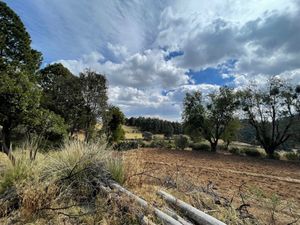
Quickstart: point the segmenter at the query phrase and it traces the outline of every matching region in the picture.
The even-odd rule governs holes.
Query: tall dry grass
[[[35,141],[29,141],[24,144],[23,148],[13,150],[16,158],[16,164],[14,167],[4,154],[0,154],[0,224],[23,224],[27,223],[36,224],[48,224],[49,220],[54,224],[59,224],[66,220],[71,224],[94,224],[95,220],[101,221],[108,217],[112,217],[113,213],[104,213],[112,209],[102,204],[107,200],[101,196],[99,185],[106,184],[112,180],[123,182],[125,176],[124,172],[122,159],[112,153],[104,142],[92,143],[88,143],[77,141],[67,141],[59,150],[49,151],[45,153],[39,152]],[[35,157],[32,157],[32,153],[36,153]]]

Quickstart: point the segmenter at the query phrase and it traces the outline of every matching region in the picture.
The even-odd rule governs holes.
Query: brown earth
[[[130,151],[123,153],[128,167],[128,174],[127,186],[147,199],[156,198],[143,192],[143,188],[152,186],[154,190],[169,183],[172,184],[182,182],[186,185],[188,184],[200,186],[205,186],[209,183],[213,183],[216,191],[221,195],[229,199],[236,195],[242,184],[242,186],[248,201],[251,205],[250,210],[253,215],[260,220],[261,224],[287,224],[292,222],[300,216],[300,163],[240,156],[223,153],[195,152],[189,151],[166,150],[153,149],[141,149]],[[270,216],[273,205],[275,208],[275,216],[276,222],[271,221]],[[237,207],[240,203],[236,196],[234,201]],[[300,220],[292,224],[300,224]],[[276,204],[273,202],[276,198]]]

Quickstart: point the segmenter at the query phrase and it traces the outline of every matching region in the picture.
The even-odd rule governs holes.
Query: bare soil
[[[300,163],[274,160],[232,155],[227,153],[216,153],[154,149],[148,148],[129,151],[123,153],[128,166],[128,176],[127,185],[141,195],[145,195],[143,188],[147,186],[147,190],[149,190],[149,185],[155,187],[153,190],[166,185],[166,181],[173,183],[185,182],[185,184],[191,184],[200,186],[204,186],[209,183],[213,183],[217,192],[221,195],[230,199],[235,196],[242,185],[246,196],[253,196],[246,199],[250,204],[250,210],[252,214],[260,220],[262,224],[287,224],[293,222],[293,224],[300,224],[300,220],[294,223],[295,218],[300,217]],[[144,198],[155,198],[148,193]],[[274,210],[275,223],[271,217]],[[237,199],[235,204],[239,205],[240,203]],[[274,203],[274,195],[276,200]]]

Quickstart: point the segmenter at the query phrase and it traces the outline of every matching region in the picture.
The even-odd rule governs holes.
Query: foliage
[[[123,151],[125,151],[133,149],[137,149],[139,146],[138,142],[136,141],[121,141],[117,143],[114,146],[114,150]]]
[[[225,147],[227,150],[230,144],[233,140],[236,140],[237,133],[239,130],[241,125],[239,119],[237,118],[235,118],[231,121],[230,121],[228,125],[224,131],[224,132],[221,137],[225,143]]]
[[[67,125],[68,132],[73,133],[78,130],[83,129],[87,115],[86,116],[87,111],[85,107],[84,108],[85,104],[81,89],[80,81],[78,77],[74,76],[70,71],[61,64],[55,64],[48,65],[39,72],[38,77],[39,84],[43,90],[42,95],[41,103],[42,107],[53,112],[58,115],[62,117]]]
[[[126,119],[126,125],[138,127],[141,131],[146,131],[150,132],[154,134],[164,134],[168,137],[170,137],[174,134],[182,134],[182,127],[181,123],[175,122],[171,122],[166,120],[162,120],[157,118],[148,118],[142,117],[134,118],[136,117],[132,117],[128,119]]]
[[[91,134],[94,130],[97,121],[107,121],[108,118],[104,118],[107,116],[106,111],[108,107],[107,104],[107,81],[104,75],[102,75],[90,70],[85,70],[84,72],[80,73],[80,77],[79,77],[82,95],[84,100],[84,108],[83,106],[84,114],[84,118],[83,127],[85,131],[86,135],[85,136],[87,141],[91,138]]]
[[[300,160],[300,155],[298,153],[294,152],[287,152],[289,153],[285,153],[284,156],[289,160]]]
[[[229,147],[229,152],[231,152],[233,154],[240,154],[241,152],[239,148],[237,147],[231,147],[230,149]]]
[[[145,131],[145,132],[142,133],[144,140],[149,141],[151,141],[153,137],[153,134],[150,132]]]
[[[0,60],[0,124],[2,127],[2,142],[4,151],[13,159],[10,150],[12,130],[16,126],[25,122],[27,118],[31,116],[31,112],[37,108],[39,103],[40,94],[36,84],[34,74],[39,67],[41,62],[41,54],[35,50],[31,48],[31,42],[29,34],[27,33],[23,24],[19,17],[2,1],[0,3],[0,51],[1,55]]]
[[[242,151],[244,153],[248,156],[257,157],[261,157],[261,153],[256,149],[250,148],[243,148]]]
[[[0,124],[2,127],[2,136],[4,148],[7,149],[10,147],[11,139],[11,135],[12,129],[21,124],[25,124],[30,118],[34,118],[33,112],[37,110],[39,106],[40,92],[33,82],[30,81],[29,77],[26,73],[22,72],[5,71],[1,71],[0,74]]]
[[[0,0],[0,50],[1,54],[0,61],[0,71],[5,71],[8,69],[12,71],[19,71],[26,72],[32,79],[36,69],[37,71],[42,61],[41,53],[31,48],[31,40],[29,35],[26,30],[24,25],[18,15],[16,15],[14,11],[7,6],[7,4]]]
[[[193,93],[187,93],[185,97],[183,105],[184,105],[183,117],[184,125],[189,134],[197,132],[202,135],[205,139],[209,141],[211,145],[211,151],[216,151],[218,140],[221,138],[228,126],[233,120],[233,114],[237,106],[236,98],[233,90],[227,87],[221,87],[218,93],[213,93],[208,96],[209,103],[207,103],[203,100],[201,92],[197,91]]]
[[[189,143],[189,137],[186,135],[179,135],[175,137],[175,144],[176,148],[183,150],[187,147],[188,147]]]
[[[203,143],[193,143],[189,146],[191,147],[193,151],[210,151],[210,145]]]
[[[105,132],[107,136],[110,143],[117,142],[121,141],[119,140],[124,140],[125,136],[125,132],[122,127],[122,123],[123,125],[125,121],[125,117],[122,111],[118,107],[114,106],[110,106],[107,111],[106,114],[104,126]]]
[[[295,120],[295,115],[298,95],[292,87],[292,86],[276,77],[272,77],[269,81],[267,89],[259,89],[254,86],[250,87],[246,90],[239,93],[242,108],[246,115],[252,127],[254,127],[256,134],[256,139],[265,150],[269,157],[273,157],[275,150],[292,136],[291,129]]]
[[[30,119],[30,123],[28,126],[28,133],[32,133],[37,134],[46,141],[50,141],[48,142],[51,143],[52,147],[56,146],[56,147],[62,144],[67,135],[67,126],[63,118],[51,111],[44,109],[39,109],[33,114],[35,115],[34,119]]]

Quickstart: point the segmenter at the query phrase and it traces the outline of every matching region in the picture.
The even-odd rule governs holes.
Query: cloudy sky
[[[242,87],[252,80],[262,83],[270,76],[278,75],[295,83],[300,83],[300,0],[212,0],[208,1],[196,0],[78,0],[6,0],[9,6],[14,9],[23,21],[32,38],[32,46],[43,53],[44,65],[60,61],[76,75],[87,67],[106,75],[109,82],[109,97],[111,103],[120,106],[127,116],[153,116],[173,120],[180,120],[182,101],[185,91],[201,90],[206,93],[216,90],[220,85],[227,85],[238,88]]]

